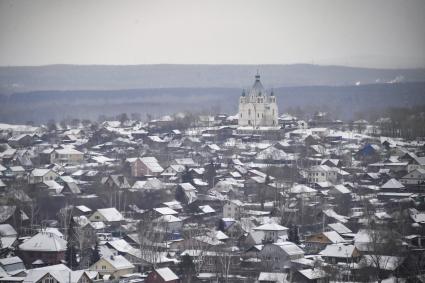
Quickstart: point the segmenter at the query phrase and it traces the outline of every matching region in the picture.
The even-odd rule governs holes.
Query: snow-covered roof
[[[178,212],[168,207],[161,207],[157,208],[154,208],[154,211],[158,212],[159,214],[166,215],[177,215],[178,213]]]
[[[216,212],[211,206],[207,205],[202,205],[204,206],[199,206],[199,209],[204,213],[214,213]]]
[[[340,236],[337,232],[333,231],[328,231],[330,232],[323,232],[324,235],[333,243],[341,243],[346,242],[346,240]]]
[[[309,269],[299,270],[300,273],[307,278],[311,280],[322,278],[323,278],[327,277],[327,273],[324,271],[320,269],[314,268],[316,269]]]
[[[352,233],[352,231],[347,227],[341,223],[337,222],[335,223],[328,224],[329,227],[333,230],[340,234]]]
[[[301,184],[298,184],[291,187],[289,193],[296,194],[313,194],[317,192],[318,191],[314,189],[305,185]]]
[[[31,171],[31,174],[36,177],[41,177],[45,175],[51,171],[50,169],[38,168],[36,168]]]
[[[158,161],[155,157],[143,157],[139,159],[148,167],[148,168],[151,172],[156,173],[160,173],[165,170],[161,167],[161,166]]]
[[[91,212],[92,210],[86,206],[84,205],[80,205],[75,207],[82,212]]]
[[[136,267],[123,256],[121,255],[115,255],[113,256],[103,257],[103,259],[112,265],[115,269],[119,270],[124,269],[132,268]]]
[[[355,250],[356,249],[354,245],[346,245],[339,243],[335,244],[327,245],[326,248],[319,253],[322,256],[331,257],[344,258],[348,258],[352,257]]]
[[[278,242],[273,244],[279,247],[286,253],[289,255],[304,255],[304,251],[298,246],[294,243],[287,241],[283,242]]]
[[[268,282],[283,283],[288,281],[286,281],[287,275],[287,273],[277,273],[265,272],[261,272],[258,278],[258,281],[264,281]]]
[[[401,189],[405,188],[403,184],[402,184],[397,180],[393,178],[389,180],[388,181],[380,187],[383,189]]]
[[[334,188],[339,192],[342,194],[350,194],[351,192],[348,188],[343,185],[339,184],[340,185],[335,185]]]
[[[261,151],[257,154],[256,158],[262,160],[284,160],[288,159],[289,155],[282,150],[275,148],[277,147],[271,146]]]
[[[155,269],[155,271],[165,282],[174,280],[178,280],[179,278],[170,268],[167,267],[163,268]]]
[[[288,230],[288,228],[280,225],[276,223],[268,223],[259,226],[255,228],[254,229],[254,230],[261,231],[283,231]]]
[[[83,153],[77,150],[70,147],[66,147],[66,148],[59,149],[55,149],[55,150],[58,154],[65,155],[83,155]]]
[[[43,231],[37,234],[24,242],[20,246],[19,244],[19,249],[25,251],[51,252],[58,252],[66,250],[67,241],[53,233]]]
[[[173,215],[163,215],[156,219],[157,222],[162,223],[162,222],[167,223],[181,222],[183,221],[179,218]]]
[[[105,208],[99,209],[95,212],[97,212],[103,216],[106,220],[106,221],[111,222],[119,221],[123,220],[123,216],[122,215],[116,208],[112,207],[113,208]]]

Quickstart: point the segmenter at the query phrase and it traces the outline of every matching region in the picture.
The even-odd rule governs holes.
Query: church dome
[[[266,92],[260,80],[260,76],[257,72],[257,74],[255,77],[255,81],[251,89],[250,90],[249,95],[252,96],[261,96],[261,95],[266,93]]]

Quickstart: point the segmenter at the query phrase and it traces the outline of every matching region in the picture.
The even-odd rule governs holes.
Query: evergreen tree
[[[65,260],[67,264],[68,267],[73,270],[78,267],[77,253],[78,255],[78,246],[77,235],[75,229],[75,223],[72,217],[71,218],[68,229],[67,246],[67,248],[65,254]]]
[[[92,251],[91,257],[90,259],[90,263],[91,265],[95,263],[100,260],[101,256],[100,255],[100,249],[98,241],[97,240],[93,250]]]
[[[290,224],[288,228],[289,228],[288,233],[288,241],[292,242],[296,244],[300,244],[300,241],[298,231],[298,226],[291,224]]]
[[[192,280],[192,278],[195,272],[195,266],[191,257],[187,254],[182,257],[180,262],[179,265],[180,272],[182,276],[183,282],[191,282]]]
[[[210,186],[213,187],[215,184],[216,171],[216,167],[213,161],[211,160],[210,164],[206,166],[206,172],[205,177]]]
[[[182,183],[189,183],[193,184],[193,178],[192,173],[186,165],[185,170],[185,171],[182,175]]]

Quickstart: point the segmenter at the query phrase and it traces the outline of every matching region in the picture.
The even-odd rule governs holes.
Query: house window
[[[248,109],[248,114],[250,117],[251,113],[251,109]]]
[[[55,283],[55,279],[49,275],[41,281],[44,283]]]
[[[102,270],[106,270],[106,266],[103,265],[102,268]]]

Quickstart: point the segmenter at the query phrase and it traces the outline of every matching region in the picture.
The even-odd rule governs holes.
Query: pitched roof
[[[304,255],[304,251],[298,246],[294,243],[287,241],[283,242],[278,242],[273,244],[281,248],[286,254],[291,255]]]
[[[179,278],[170,268],[167,267],[163,268],[155,269],[155,271],[165,282],[174,280],[178,280]]]
[[[36,177],[41,177],[45,175],[51,171],[50,169],[38,168],[32,170],[31,174]]]
[[[275,223],[268,223],[261,225],[255,228],[254,229],[254,230],[261,231],[283,231],[288,230],[288,228]]]
[[[333,243],[340,243],[345,242],[345,239],[340,236],[337,232],[333,231],[328,231],[330,232],[323,232],[324,235]]]
[[[65,251],[66,249],[67,241],[61,238],[54,233],[46,232],[42,231],[37,234],[24,242],[20,246],[19,244],[19,249],[25,251],[35,251],[54,252]]]
[[[320,255],[328,257],[347,258],[348,258],[352,257],[355,250],[356,249],[354,245],[346,245],[342,244],[338,243],[340,244],[335,244],[327,245],[326,248],[319,253]]]
[[[389,180],[388,181],[380,187],[383,189],[401,189],[405,188],[403,184],[402,184],[397,180],[393,178]]]
[[[124,220],[122,215],[116,208],[112,207],[113,208],[108,208],[98,209],[97,212],[101,214],[108,222],[112,222]]]
[[[352,233],[352,231],[347,227],[344,224],[337,222],[335,223],[328,224],[329,227],[333,230],[340,234]]]
[[[258,281],[264,281],[269,282],[282,283],[287,282],[286,278],[288,274],[286,273],[275,273],[265,272],[261,272],[258,278]]]
[[[115,255],[115,256],[104,257],[101,259],[103,259],[109,263],[116,269],[125,269],[132,268],[136,267],[123,256],[119,255]]]
[[[178,212],[168,207],[160,207],[158,208],[154,208],[154,212],[155,211],[163,215],[174,215],[178,214]]]

